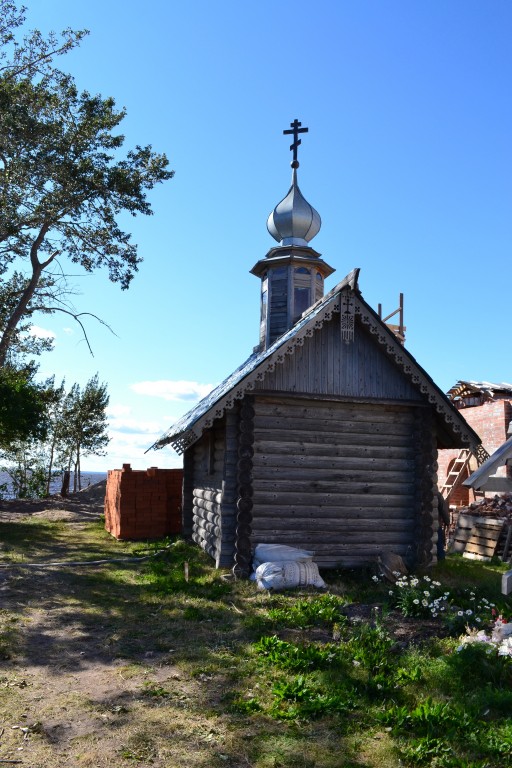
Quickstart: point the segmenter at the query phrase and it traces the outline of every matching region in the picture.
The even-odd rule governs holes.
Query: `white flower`
[[[426,600],[422,600],[422,603],[421,601],[422,606],[427,607],[428,605],[428,601]]]
[[[458,611],[457,615],[460,617],[464,615],[463,612],[464,611]]]
[[[419,605],[419,598],[418,600],[417,598],[413,600],[413,603],[417,605],[418,603]]]
[[[430,582],[431,580],[428,576],[424,576],[424,580],[427,582]]]
[[[426,591],[423,591],[423,594],[428,597],[430,596],[430,592],[428,590],[424,590]]]
[[[373,577],[372,575],[372,579],[374,582],[378,582],[379,580],[379,579],[375,574]]]
[[[432,615],[433,617],[437,617],[438,613],[436,611],[432,611]]]
[[[389,590],[389,595],[392,596],[393,594],[393,590]]]
[[[481,622],[481,618],[479,617],[475,617],[475,621],[479,623]]]
[[[354,659],[352,662],[354,666],[360,666],[360,662]]]
[[[441,583],[437,581],[434,581],[431,583],[435,586],[440,587],[441,585]]]

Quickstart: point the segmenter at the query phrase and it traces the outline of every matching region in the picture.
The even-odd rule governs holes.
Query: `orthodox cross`
[[[298,134],[308,132],[308,127],[301,127],[302,124],[296,118],[293,123],[290,123],[290,129],[283,131],[283,134],[292,134],[294,138],[294,141],[292,145],[290,145],[290,150],[293,150],[293,164],[298,164],[297,157],[297,151],[298,147],[301,143],[301,139],[298,139]]]

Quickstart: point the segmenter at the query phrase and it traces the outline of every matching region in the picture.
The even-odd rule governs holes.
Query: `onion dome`
[[[321,219],[319,214],[306,200],[302,194],[297,183],[297,168],[299,164],[296,160],[292,163],[292,184],[286,196],[274,209],[270,214],[267,221],[267,228],[272,237],[283,246],[295,245],[300,246],[308,246],[309,241],[318,233],[321,227]]]

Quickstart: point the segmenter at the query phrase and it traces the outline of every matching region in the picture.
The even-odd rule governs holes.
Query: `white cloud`
[[[129,415],[132,411],[131,407],[126,405],[118,404],[113,405],[109,405],[107,408],[107,414],[113,417],[117,417]]]
[[[56,338],[56,334],[52,331],[41,327],[36,325],[32,325],[29,330],[30,335],[39,338],[45,338],[52,339]]]
[[[135,383],[131,385],[131,389],[139,394],[163,398],[164,400],[184,402],[197,401],[208,394],[215,386],[211,384],[202,384],[198,382],[180,380],[176,381],[170,380],[160,380],[156,381],[144,381]]]

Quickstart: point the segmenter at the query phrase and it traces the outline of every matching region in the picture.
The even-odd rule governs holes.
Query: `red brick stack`
[[[112,470],[108,471],[105,501],[105,529],[118,539],[151,539],[181,532],[181,501],[183,469],[160,469],[153,467],[146,470],[132,470],[130,464],[124,464],[122,470]]]

